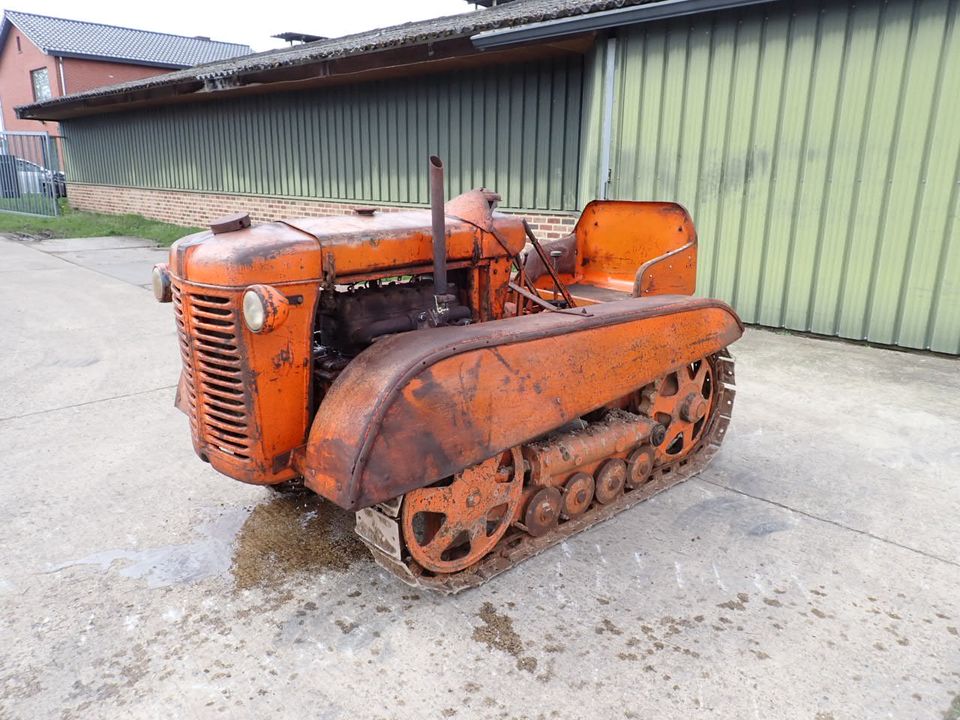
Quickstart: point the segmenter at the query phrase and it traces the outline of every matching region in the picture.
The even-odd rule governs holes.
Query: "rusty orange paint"
[[[298,471],[290,464],[293,452],[303,444],[309,428],[313,326],[320,287],[323,283],[345,284],[371,278],[429,272],[433,262],[429,213],[413,211],[362,216],[305,218],[241,228],[231,232],[204,232],[183,238],[171,247],[169,263],[184,367],[177,404],[190,415],[195,450],[221,472],[247,483],[272,484],[296,477]],[[497,216],[498,238],[456,217],[447,218],[447,242],[449,267],[471,269],[477,322],[502,316],[510,263],[508,256],[523,247],[524,234],[520,218]],[[272,332],[252,333],[241,319],[242,292],[253,285],[269,285],[290,300],[288,315]],[[221,320],[211,316],[210,302],[223,305]]]
[[[419,330],[384,337],[352,359],[322,396],[313,378],[314,336],[321,293],[362,281],[432,273],[431,213],[424,211],[289,220],[249,227],[236,223],[181,239],[171,248],[169,266],[183,365],[177,404],[189,415],[195,450],[219,471],[244,482],[274,485],[302,474],[311,488],[347,509],[363,507],[431,483],[516,446],[597,407],[611,403],[671,369],[718,351],[741,335],[737,316],[722,302],[690,299],[695,282],[696,234],[687,212],[672,203],[595,202],[588,205],[576,227],[576,263],[560,276],[587,308],[582,315],[542,312],[510,290],[512,266],[526,239],[520,217],[491,212],[482,192],[448,202],[446,224],[447,269],[464,279],[461,301],[469,308],[473,325]],[[252,333],[242,319],[242,295],[251,286],[268,286],[285,306],[270,332]],[[541,277],[536,285],[548,297],[552,281]]]
[[[586,206],[574,229],[576,244],[576,264],[572,271],[561,272],[561,280],[569,285],[603,289],[622,293],[624,297],[669,294],[694,294],[696,281],[697,237],[693,222],[686,210],[677,203],[620,201],[593,201]],[[578,303],[589,304],[598,302],[596,294],[579,295],[575,289],[571,291]],[[536,283],[545,295],[554,288],[550,277],[541,276]]]
[[[450,573],[465,569],[488,553],[501,538],[522,509],[523,465],[519,449],[513,448],[499,456],[490,458],[457,474],[450,485],[435,488],[427,487],[417,489],[407,495],[402,509],[401,520],[410,553],[419,564],[433,572]],[[445,558],[445,551],[464,537],[469,538],[469,552],[454,558]],[[422,529],[415,527],[415,520],[422,512],[428,517],[443,514],[443,523],[430,522]]]
[[[375,504],[435,481],[560,426],[633,391],[663,374],[718,351],[739,338],[743,330],[734,312],[720,301],[671,296],[631,299],[592,306],[587,316],[547,313],[458,328],[443,328],[388,337],[350,363],[325,399],[312,428],[299,468],[310,488],[343,507],[353,509]]]

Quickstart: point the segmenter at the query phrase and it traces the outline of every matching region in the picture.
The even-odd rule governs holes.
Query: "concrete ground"
[[[105,239],[22,243],[0,239],[0,300],[4,329],[0,362],[0,718],[707,718],[960,718],[960,365],[954,360],[752,330],[736,346],[738,393],[731,432],[715,463],[699,477],[554,548],[477,590],[450,598],[411,590],[376,567],[350,534],[351,518],[312,497],[282,497],[220,477],[192,455],[186,419],[172,407],[178,361],[171,307],[158,305],[144,287],[157,252],[132,242]]]

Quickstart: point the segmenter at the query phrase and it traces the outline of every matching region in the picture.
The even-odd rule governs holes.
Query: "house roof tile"
[[[183,36],[52,17],[16,11],[5,11],[3,36],[8,29],[7,23],[14,25],[35,45],[47,54],[70,57],[85,57],[169,68],[181,68],[223,60],[250,53],[251,49],[248,45],[216,41],[207,38]]]

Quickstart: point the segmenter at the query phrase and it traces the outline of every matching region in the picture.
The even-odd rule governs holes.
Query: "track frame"
[[[426,572],[410,559],[404,548],[400,518],[402,497],[357,512],[356,532],[370,551],[378,564],[409,585],[447,594],[454,594],[477,586],[572,536],[584,531],[700,473],[720,448],[730,423],[735,393],[734,362],[728,351],[724,349],[707,358],[714,368],[717,388],[713,409],[706,428],[695,448],[682,458],[655,466],[646,482],[636,488],[626,488],[621,496],[609,504],[594,502],[584,514],[562,522],[554,529],[539,537],[533,537],[519,525],[510,528],[491,552],[478,562],[461,571],[443,575],[434,575]]]

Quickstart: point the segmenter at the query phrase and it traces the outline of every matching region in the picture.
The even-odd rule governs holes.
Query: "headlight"
[[[251,289],[246,291],[243,297],[243,313],[244,319],[249,329],[254,332],[259,332],[263,327],[266,317],[266,309],[263,301],[256,291]]]
[[[171,302],[172,298],[172,293],[170,277],[166,264],[159,264],[154,266],[152,273],[152,287],[154,295],[157,301],[161,303]]]
[[[271,331],[283,323],[289,312],[289,304],[286,298],[277,290],[267,285],[255,285],[248,288],[243,295],[242,310],[245,323],[250,330],[255,333],[263,333]]]

